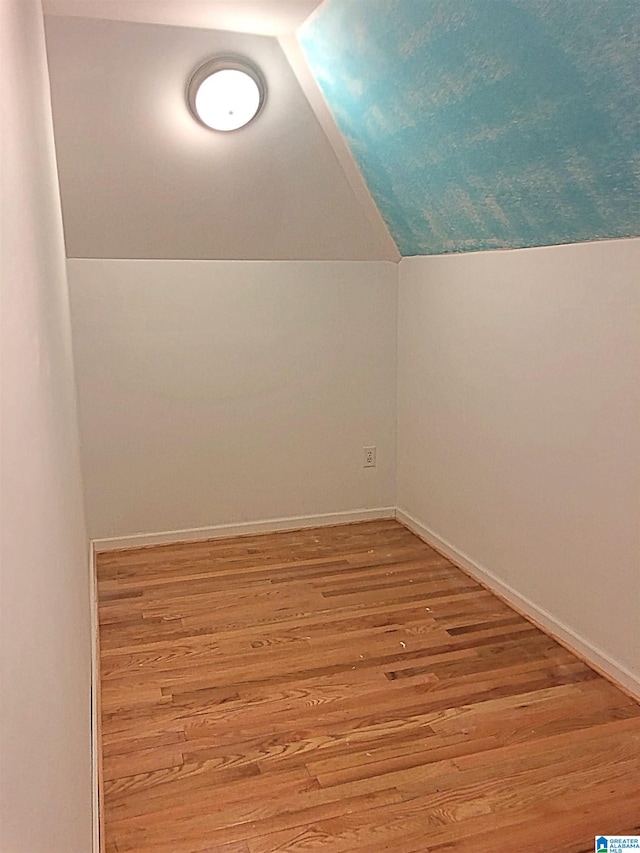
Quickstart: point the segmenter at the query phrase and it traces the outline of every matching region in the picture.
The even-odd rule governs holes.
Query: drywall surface
[[[485,569],[640,679],[640,318],[640,240],[621,240],[581,245],[402,260],[399,273],[398,438],[397,505],[471,561]]]
[[[640,234],[640,176],[637,139],[640,122],[640,76],[637,71],[640,42],[640,4],[635,0],[481,0],[326,0],[299,32],[302,47],[340,127],[403,256],[547,245]]]
[[[354,191],[276,38],[209,29],[73,17],[47,17],[46,30],[67,255],[87,258],[397,260],[399,254],[369,195]],[[195,69],[214,55],[245,55],[261,68],[268,85],[267,101],[256,121],[235,133],[216,133],[200,125],[189,112],[184,90]],[[185,2],[152,2],[150,11],[187,14]],[[196,3],[204,14],[216,15],[215,3]],[[144,11],[144,4],[127,2],[133,13]],[[95,7],[92,0],[79,7]],[[298,2],[279,5],[297,7]]]
[[[394,505],[396,340],[396,265],[385,262],[324,262],[122,261],[68,260],[80,412],[82,454],[90,534],[96,539]],[[377,468],[363,469],[363,446],[377,445]]]
[[[0,850],[10,853],[88,853],[92,845],[90,725],[90,628],[88,558],[79,463],[64,252],[50,110],[41,5],[33,0],[4,0],[0,5],[2,74],[2,128],[1,427],[0,696]]]

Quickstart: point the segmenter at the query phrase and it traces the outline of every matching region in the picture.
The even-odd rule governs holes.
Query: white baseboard
[[[395,518],[395,507],[382,507],[370,509],[360,509],[323,514],[272,519],[152,533],[135,534],[128,536],[93,539],[95,553],[106,551],[135,547],[212,539],[268,532],[284,531],[342,524],[386,518]]]
[[[449,542],[443,539],[412,515],[401,509],[396,509],[396,519],[429,545],[449,559],[453,563],[507,603],[511,607],[524,616],[605,677],[612,681],[635,699],[640,701],[640,679],[624,666],[613,659],[605,652],[597,647],[546,611],[505,583],[490,571],[459,550]]]
[[[100,656],[97,579],[95,567],[95,550],[90,543],[88,560],[91,632],[91,751],[92,797],[93,849],[93,853],[104,853],[105,847],[105,842],[102,824],[101,791],[101,739],[100,710],[100,679],[99,660]]]

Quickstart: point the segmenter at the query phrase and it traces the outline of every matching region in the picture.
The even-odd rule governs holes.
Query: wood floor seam
[[[640,834],[640,705],[394,520],[383,519],[344,525],[99,553],[97,557],[100,626],[103,794],[106,853],[460,853],[588,853],[597,834]]]

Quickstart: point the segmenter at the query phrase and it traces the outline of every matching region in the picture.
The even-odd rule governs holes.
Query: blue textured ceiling
[[[327,0],[299,33],[302,49],[403,256],[544,245],[640,235],[640,0]]]

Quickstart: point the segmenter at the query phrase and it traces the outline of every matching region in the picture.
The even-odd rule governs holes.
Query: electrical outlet
[[[376,446],[371,446],[369,447],[364,447],[363,467],[376,467]]]

